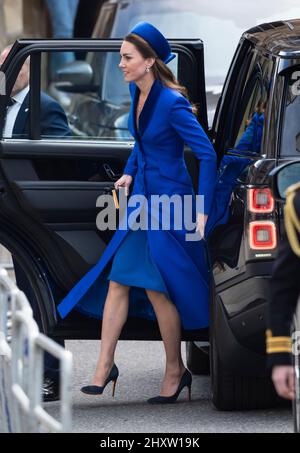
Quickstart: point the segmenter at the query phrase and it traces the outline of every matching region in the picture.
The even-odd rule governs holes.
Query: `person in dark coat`
[[[300,183],[292,186],[288,189],[285,210],[285,235],[283,241],[279,244],[278,255],[274,263],[270,287],[270,299],[268,307],[268,328],[266,332],[266,339],[267,361],[268,367],[272,372],[272,377],[277,393],[282,397],[288,399],[295,399],[295,379],[292,353],[298,353],[299,345],[292,343],[291,332],[293,317],[295,313],[300,292],[300,188]],[[294,340],[299,341],[299,337],[296,335]]]

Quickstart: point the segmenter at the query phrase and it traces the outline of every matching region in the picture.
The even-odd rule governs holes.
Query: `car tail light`
[[[249,223],[249,244],[251,249],[258,250],[264,250],[268,249],[270,250],[276,248],[277,244],[277,240],[276,229],[275,223],[270,221],[255,221]]]
[[[274,199],[269,188],[264,188],[260,189],[257,188],[253,189],[249,189],[248,194],[248,208],[250,212],[257,213],[271,213],[274,208]]]

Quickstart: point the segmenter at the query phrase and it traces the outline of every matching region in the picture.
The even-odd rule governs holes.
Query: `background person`
[[[52,38],[61,39],[69,39],[74,37],[74,26],[79,0],[46,0],[51,20],[52,30]],[[74,52],[52,52],[51,57],[51,78],[54,78],[57,70],[66,64],[73,62],[75,58]]]

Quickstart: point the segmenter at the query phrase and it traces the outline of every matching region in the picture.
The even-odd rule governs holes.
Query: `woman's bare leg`
[[[182,359],[181,350],[181,321],[177,310],[174,304],[161,292],[150,290],[146,290],[148,296],[155,312],[157,319],[166,354],[166,364],[165,375],[162,384],[160,394],[162,396],[171,396],[176,392],[181,378],[185,370],[185,367]]]
[[[105,303],[102,323],[101,344],[100,353],[92,383],[92,385],[103,386],[114,362],[114,355],[118,340],[128,315],[129,295],[129,287],[110,280],[107,296]]]

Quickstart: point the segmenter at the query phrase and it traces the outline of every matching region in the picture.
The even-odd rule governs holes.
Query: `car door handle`
[[[115,181],[121,177],[122,175],[123,174],[118,174],[114,173],[114,172],[111,168],[109,164],[104,163],[103,166],[104,169],[107,175],[111,180]]]

